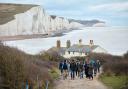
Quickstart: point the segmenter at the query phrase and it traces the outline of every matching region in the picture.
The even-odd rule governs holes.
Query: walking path
[[[75,80],[71,80],[68,76],[68,79],[65,80],[61,79],[60,80],[56,82],[56,85],[54,89],[107,89],[106,85],[105,87],[100,81],[99,82],[97,78],[98,76],[93,79],[95,80],[90,80],[85,78],[83,79],[76,78]]]

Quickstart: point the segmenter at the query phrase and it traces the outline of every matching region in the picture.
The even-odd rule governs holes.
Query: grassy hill
[[[28,10],[32,8],[33,7],[37,6],[37,5],[23,4],[10,4],[0,3],[0,25],[3,24],[4,24],[14,19],[14,15],[21,13],[23,13]]]

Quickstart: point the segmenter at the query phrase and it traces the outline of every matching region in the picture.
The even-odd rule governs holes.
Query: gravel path
[[[95,80],[90,80],[85,78],[83,79],[76,78],[75,80],[71,80],[68,76],[68,79],[65,80],[61,79],[58,81],[56,81],[56,85],[54,89],[107,89],[107,87],[103,85],[100,81],[99,82],[96,76],[94,79]]]

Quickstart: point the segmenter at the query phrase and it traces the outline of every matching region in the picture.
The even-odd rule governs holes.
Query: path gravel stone
[[[82,79],[76,78],[75,80],[71,80],[68,76],[68,79],[64,80],[61,78],[60,80],[56,81],[56,85],[54,89],[107,89],[106,85],[105,87],[104,84],[99,81],[98,80],[96,76],[93,80],[85,79],[87,78]]]

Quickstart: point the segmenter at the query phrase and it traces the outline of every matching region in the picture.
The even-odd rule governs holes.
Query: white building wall
[[[98,53],[106,53],[108,52],[104,49],[100,47],[97,47],[97,48],[93,50],[93,52]]]
[[[85,53],[73,52],[75,53],[71,52],[70,51],[70,55],[68,51],[66,51],[65,54],[66,55],[62,55],[66,58],[74,57],[78,56],[82,56],[80,57],[86,56]]]

